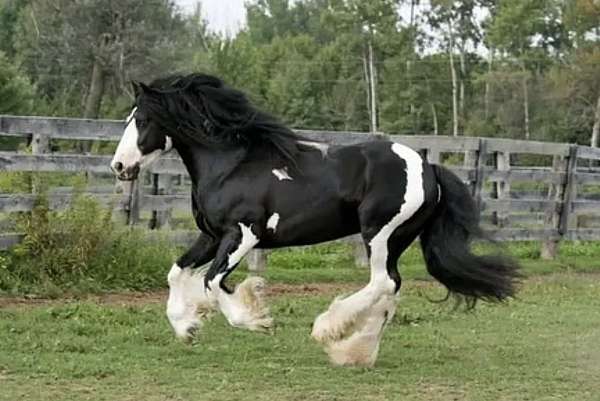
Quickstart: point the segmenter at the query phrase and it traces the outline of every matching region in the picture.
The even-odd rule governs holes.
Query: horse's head
[[[141,169],[148,166],[163,154],[171,150],[172,146],[171,138],[167,136],[150,111],[150,104],[159,101],[158,94],[142,83],[133,82],[133,86],[136,100],[133,110],[127,118],[124,132],[110,165],[117,178],[121,180],[132,180],[136,179]]]

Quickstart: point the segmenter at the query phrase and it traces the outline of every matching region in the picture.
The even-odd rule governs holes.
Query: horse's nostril
[[[122,172],[123,168],[123,164],[120,162],[116,162],[113,167],[116,172],[118,173]]]

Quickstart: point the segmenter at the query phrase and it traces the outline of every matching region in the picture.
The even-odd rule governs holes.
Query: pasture
[[[269,301],[277,326],[272,336],[233,329],[217,314],[207,323],[191,345],[175,341],[164,313],[165,291],[71,296],[49,300],[0,297],[0,400],[361,400],[600,400],[600,285],[599,246],[593,243],[565,244],[557,261],[543,262],[529,257],[536,244],[511,244],[511,252],[524,261],[527,276],[517,299],[501,305],[480,304],[473,312],[466,312],[450,301],[440,305],[429,301],[444,297],[445,291],[427,277],[416,249],[411,249],[402,262],[404,281],[396,317],[385,332],[378,361],[374,369],[332,368],[321,348],[309,337],[310,327],[317,314],[324,310],[335,295],[353,290],[367,280],[367,270],[351,266],[348,245],[338,244],[273,253],[266,276],[271,284]],[[247,272],[241,271],[234,278],[238,280]]]

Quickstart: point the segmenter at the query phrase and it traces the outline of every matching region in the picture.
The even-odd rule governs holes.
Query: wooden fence
[[[307,137],[339,145],[356,143],[369,140],[390,140],[403,143],[421,152],[431,162],[447,165],[469,185],[481,208],[486,228],[499,240],[542,240],[542,255],[553,258],[559,240],[600,240],[600,169],[596,167],[600,160],[600,149],[568,144],[487,138],[465,137],[380,135],[351,132],[299,131]],[[104,205],[110,205],[120,212],[127,224],[134,225],[144,224],[153,229],[168,227],[168,235],[179,241],[188,241],[196,235],[189,223],[186,230],[179,228],[186,216],[191,216],[189,180],[183,164],[175,154],[159,159],[138,181],[121,184],[117,191],[109,167],[112,154],[53,153],[54,141],[92,141],[96,144],[119,141],[124,127],[122,121],[32,117],[0,116],[0,137],[15,137],[29,144],[31,151],[0,151],[0,170],[10,172],[38,172],[87,173],[96,179],[90,181],[86,192]],[[32,209],[38,196],[33,184],[29,193],[0,194],[0,214],[4,216],[16,212],[26,212]],[[55,187],[47,195],[51,210],[65,208],[71,203],[73,187]],[[5,249],[19,242],[22,237],[19,233],[0,234],[0,249]],[[257,266],[265,265],[265,254],[256,253],[251,258]],[[357,252],[359,264],[365,263],[365,255]]]

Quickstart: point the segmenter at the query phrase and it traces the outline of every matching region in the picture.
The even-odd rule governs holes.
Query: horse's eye
[[[139,128],[143,128],[147,126],[148,123],[147,120],[143,119],[138,119],[140,120],[136,120],[137,125]]]

